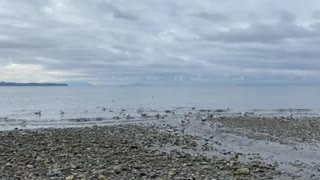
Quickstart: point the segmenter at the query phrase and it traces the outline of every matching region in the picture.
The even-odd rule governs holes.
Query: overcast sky
[[[193,0],[24,0],[0,0],[0,80],[6,81],[29,82],[49,82],[82,81],[95,84],[118,85],[140,83],[158,85],[195,85],[265,83],[320,83],[320,0],[300,0]]]

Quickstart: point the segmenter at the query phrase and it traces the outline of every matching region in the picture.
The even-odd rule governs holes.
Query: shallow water
[[[288,172],[301,174],[306,177],[311,173],[315,173],[311,166],[313,159],[319,157],[319,147],[301,144],[305,149],[292,150],[292,146],[277,143],[255,140],[224,133],[217,133],[205,123],[194,121],[187,127],[181,127],[178,117],[190,111],[194,114],[202,109],[208,109],[213,110],[230,108],[230,110],[219,113],[228,116],[238,116],[244,111],[252,112],[256,115],[271,116],[287,116],[291,113],[295,116],[320,116],[320,98],[318,94],[320,87],[224,87],[215,88],[203,87],[195,88],[169,87],[165,88],[137,87],[88,87],[84,88],[62,87],[0,87],[0,130],[10,130],[17,127],[29,129],[47,127],[77,127],[97,125],[106,125],[130,123],[162,123],[184,128],[187,133],[208,138],[214,134],[212,141],[220,141],[223,146],[215,146],[219,153],[224,150],[242,153],[259,153],[265,162],[273,163],[277,161],[284,162],[279,168]],[[169,116],[163,120],[158,120],[154,118],[142,118],[136,112],[139,107],[143,107],[150,116],[158,113]],[[297,161],[308,164],[311,168],[304,168],[304,172],[295,172],[300,169],[288,164]],[[133,115],[136,119],[130,119],[118,114],[124,109],[123,113]],[[42,116],[34,115],[35,111],[42,111]],[[112,119],[113,116],[122,116],[119,120]],[[175,114],[164,112],[171,109]],[[85,118],[81,122],[74,118]],[[106,111],[102,111],[101,106],[106,107]],[[66,113],[60,116],[60,110]],[[212,154],[208,155],[216,155],[217,151]],[[191,107],[196,107],[195,111]]]
[[[166,109],[175,110],[179,113],[183,113],[190,110],[192,106],[198,109],[222,109],[231,108],[224,115],[240,115],[241,112],[247,111],[268,116],[276,116],[293,114],[299,116],[319,116],[320,112],[320,97],[318,94],[320,87],[315,86],[301,87],[292,86],[286,87],[255,87],[251,86],[241,87],[232,87],[227,87],[0,87],[0,118],[7,118],[11,121],[5,121],[0,119],[0,128],[7,124],[22,123],[18,121],[25,121],[29,122],[29,128],[31,124],[41,127],[41,123],[68,123],[67,119],[78,118],[95,118],[99,117],[108,118],[118,116],[122,108],[126,109],[125,113],[130,114],[135,116],[137,108],[142,107],[150,111],[158,111],[162,114]],[[37,111],[42,111],[42,115],[38,116],[33,113]],[[103,111],[101,107],[105,107],[107,111]],[[63,115],[59,114],[61,110],[65,113]]]

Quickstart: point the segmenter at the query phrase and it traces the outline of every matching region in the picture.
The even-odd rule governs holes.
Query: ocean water
[[[0,126],[6,123],[12,124],[13,120],[20,121],[24,120],[29,121],[41,122],[48,121],[63,121],[67,119],[78,118],[110,118],[119,115],[122,109],[126,109],[126,113],[134,115],[137,109],[141,107],[151,112],[158,112],[162,113],[165,110],[176,110],[182,113],[189,110],[193,107],[197,109],[230,109],[229,113],[237,114],[238,112],[249,111],[271,115],[288,114],[293,113],[297,115],[318,116],[320,111],[320,87],[316,86],[309,86],[305,87],[293,86],[282,87],[276,86],[271,87],[257,86],[239,86],[235,87],[0,87]],[[41,116],[33,114],[38,111],[43,111]],[[107,111],[102,111],[100,107],[105,107]],[[63,111],[63,116],[59,113]],[[5,123],[3,118],[7,119]]]

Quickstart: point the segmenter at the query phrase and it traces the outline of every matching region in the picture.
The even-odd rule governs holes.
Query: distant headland
[[[1,83],[0,81],[0,87],[3,86],[68,86],[68,84],[64,83],[32,83],[34,82],[26,83],[22,83],[10,82],[6,82],[2,81]]]

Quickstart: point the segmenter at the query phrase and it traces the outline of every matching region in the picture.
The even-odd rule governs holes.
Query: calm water
[[[234,111],[240,111],[256,109],[261,109],[265,110],[294,108],[311,109],[316,113],[320,108],[320,87],[311,86],[307,87],[222,87],[217,88],[213,87],[191,87],[193,88],[180,87],[82,87],[0,87],[0,117],[6,117],[14,119],[61,119],[60,110],[65,112],[63,118],[92,117],[106,117],[115,115],[109,112],[111,108],[116,114],[121,108],[125,108],[129,112],[135,112],[137,108],[142,107],[157,110],[172,109],[178,107],[192,108],[191,107],[216,109],[221,108],[229,108]],[[42,111],[42,116],[38,117],[34,115],[34,111]],[[102,106],[108,108],[105,112],[97,108]]]

